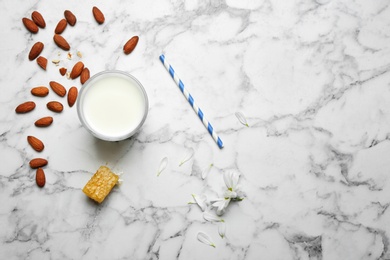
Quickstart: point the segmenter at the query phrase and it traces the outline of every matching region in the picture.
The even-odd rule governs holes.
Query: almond
[[[80,80],[81,84],[84,84],[90,77],[90,73],[89,69],[85,67],[82,72],[80,76]]]
[[[132,38],[127,41],[123,48],[124,53],[126,54],[130,54],[135,48],[138,42],[139,38],[138,36],[133,36]]]
[[[46,181],[45,174],[42,168],[38,168],[36,172],[36,182],[39,187],[43,187],[45,185]]]
[[[52,111],[58,113],[62,112],[63,108],[63,106],[60,102],[56,101],[51,101],[47,103],[47,108]]]
[[[46,25],[45,21],[43,17],[38,11],[34,11],[31,16],[32,18],[32,19],[37,26],[41,28],[45,28],[46,26]]]
[[[48,95],[49,91],[49,89],[48,88],[43,86],[38,86],[40,87],[35,87],[31,89],[31,94],[35,96],[42,97],[44,97]]]
[[[53,118],[51,117],[44,117],[39,119],[35,122],[35,126],[40,127],[46,127],[51,125],[53,121]]]
[[[70,88],[68,93],[67,102],[68,100],[68,104],[71,108],[75,103],[78,95],[78,91],[77,88],[73,86],[73,87]]]
[[[64,97],[66,94],[66,90],[64,86],[59,83],[54,81],[50,81],[49,84],[52,90],[58,95],[62,97]]]
[[[96,21],[100,24],[104,23],[105,19],[104,15],[101,11],[100,9],[95,6],[94,6],[92,10],[93,15]]]
[[[36,42],[32,47],[29,53],[29,60],[33,60],[39,56],[42,51],[44,47],[44,44],[41,42]]]
[[[46,70],[47,64],[47,59],[45,57],[41,56],[40,55],[37,59],[37,63],[42,69]]]
[[[29,163],[30,167],[34,169],[42,167],[48,164],[48,161],[46,159],[40,158],[36,158],[32,159]]]
[[[61,35],[55,34],[53,38],[54,41],[57,45],[59,47],[62,49],[67,51],[70,50],[70,46],[69,44]]]
[[[84,66],[83,62],[80,61],[76,63],[72,69],[71,74],[70,72],[70,77],[73,79],[77,78],[82,72],[84,68]]]
[[[28,101],[26,102],[21,104],[17,106],[15,110],[17,114],[18,113],[25,113],[29,112],[35,108],[36,104],[32,101]]]
[[[55,33],[58,34],[60,34],[66,29],[67,25],[67,20],[65,19],[61,19],[58,23],[55,29]]]
[[[22,21],[27,30],[29,30],[31,33],[35,33],[34,34],[38,32],[39,28],[38,27],[32,20],[27,18],[23,18]]]
[[[67,69],[63,67],[59,69],[60,74],[63,76],[66,74],[67,70]]]
[[[75,15],[70,11],[69,10],[65,10],[64,13],[64,15],[66,19],[69,24],[69,25],[73,26],[75,25],[77,20]]]
[[[28,142],[35,151],[40,152],[44,149],[44,145],[42,141],[37,138],[33,136],[28,136],[27,139]]]

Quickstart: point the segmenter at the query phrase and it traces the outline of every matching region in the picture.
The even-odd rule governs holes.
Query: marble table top
[[[21,1],[1,0],[0,83],[0,254],[2,259],[313,259],[390,259],[390,3],[386,1],[345,0],[281,1],[222,0],[154,1]],[[68,69],[81,60],[93,75],[101,71],[114,69],[128,72],[140,80],[149,96],[149,113],[144,125],[136,135],[124,141],[110,142],[98,140],[82,127],[75,106],[69,108],[65,97],[59,97],[52,90],[47,97],[33,97],[30,92],[32,87],[47,86],[54,80],[69,88],[74,86],[80,90],[82,86],[79,79],[72,80],[59,74],[60,66]],[[94,203],[81,189],[102,164],[121,174],[122,184],[115,187],[102,204]],[[160,54],[165,55],[224,142],[224,149],[219,149],[160,61]],[[60,50],[53,42],[54,28],[68,8],[77,16],[76,26],[68,26],[62,34],[72,46],[69,51]],[[36,10],[44,16],[47,26],[34,35],[24,28],[22,20]],[[29,161],[38,156],[50,162],[45,167],[46,185],[40,189],[35,182],[35,170],[30,168]],[[46,44],[41,55],[48,59],[46,72],[28,58],[30,48],[37,40]],[[231,196],[236,191],[244,200],[230,202],[220,217],[212,204],[215,199]],[[16,105],[30,100],[36,102],[36,109],[26,114],[15,114]],[[131,54],[124,55],[123,44],[134,35],[139,35],[139,43]],[[42,152],[35,152],[27,142],[29,135],[39,137],[46,146]],[[65,111],[57,114],[46,109],[46,103],[52,100],[63,102]],[[38,128],[33,123],[42,116],[52,116],[55,120],[49,128]],[[92,14],[92,6],[98,6],[105,16],[105,22],[99,26]],[[226,185],[228,174],[239,174],[238,187]],[[164,157],[167,163],[160,169]],[[234,191],[226,195],[229,186]],[[57,67],[53,60],[61,61]]]

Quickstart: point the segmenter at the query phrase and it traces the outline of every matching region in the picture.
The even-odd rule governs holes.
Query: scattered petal
[[[206,199],[207,199],[205,195],[201,195],[199,196],[195,194],[192,194],[192,198],[193,197],[195,201],[201,209],[203,211],[205,211],[207,205],[206,204]]]
[[[224,222],[222,222],[218,224],[218,232],[222,239],[225,237],[226,229],[226,223]]]
[[[119,177],[117,184],[120,185],[123,183],[123,179],[120,179]]]
[[[168,163],[168,159],[169,158],[165,157],[161,160],[158,170],[157,175],[158,177],[162,172],[163,171],[166,169]]]
[[[214,243],[212,241],[210,237],[206,234],[202,232],[198,232],[197,237],[198,240],[203,243],[207,245],[211,246],[215,248],[216,247]]]
[[[209,212],[204,212],[203,214],[203,218],[208,221],[213,222],[223,222],[225,221],[221,218]]]
[[[250,126],[248,124],[246,118],[242,112],[236,112],[235,115],[240,122],[242,124],[248,127]]]
[[[202,175],[202,179],[205,179],[213,166],[212,162],[211,164],[203,169],[202,172],[201,177]]]
[[[179,165],[180,166],[181,166],[192,158],[194,154],[194,150],[192,148],[191,151],[187,153],[187,155],[182,160]]]

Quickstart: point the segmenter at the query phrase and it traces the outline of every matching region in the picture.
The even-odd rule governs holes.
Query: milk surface
[[[113,138],[123,136],[134,130],[142,120],[145,113],[145,102],[143,94],[134,81],[120,76],[110,75],[91,83],[93,83],[85,94],[82,107],[84,115],[86,121],[94,131],[102,135]]]

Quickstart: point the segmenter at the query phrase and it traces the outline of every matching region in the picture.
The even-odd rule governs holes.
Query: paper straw
[[[190,93],[187,91],[183,83],[176,73],[173,68],[166,60],[164,54],[160,55],[160,59],[163,64],[170,74],[173,79],[174,80],[181,91],[192,107],[195,112],[203,123],[203,124],[207,129],[210,134],[213,138],[219,148],[223,149],[223,143],[219,136],[217,134],[208,120],[207,120],[202,111],[197,105],[194,100]]]

